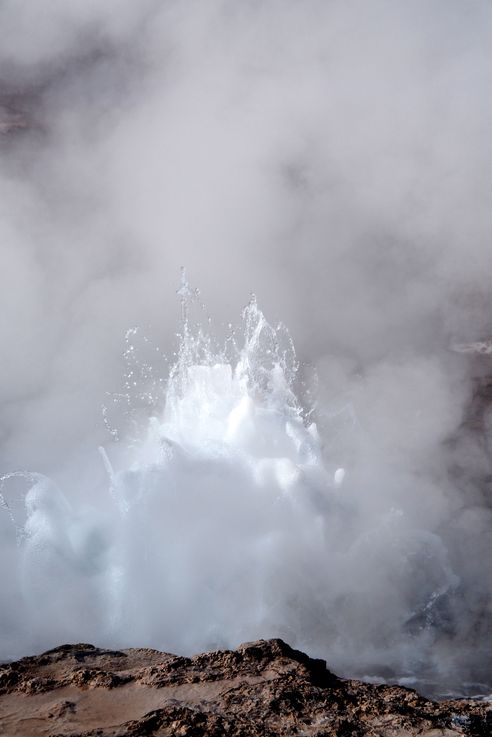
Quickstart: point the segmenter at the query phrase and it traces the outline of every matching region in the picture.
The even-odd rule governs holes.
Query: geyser
[[[341,469],[328,469],[322,461],[320,443],[314,423],[307,424],[293,389],[298,368],[294,347],[285,328],[269,325],[253,297],[244,311],[241,334],[231,334],[221,350],[203,330],[190,326],[188,310],[191,292],[184,280],[180,292],[184,309],[177,360],[170,370],[165,387],[163,407],[155,394],[150,403],[154,412],[142,429],[115,448],[115,470],[106,449],[100,448],[109,476],[111,505],[104,515],[94,509],[90,514],[70,505],[65,495],[43,475],[17,472],[3,477],[1,501],[8,520],[16,530],[17,548],[9,565],[18,567],[14,595],[20,603],[15,617],[23,632],[20,636],[24,650],[55,639],[88,637],[123,642],[133,641],[181,651],[229,644],[268,632],[279,631],[294,638],[297,618],[304,607],[309,608],[309,590],[314,586],[312,567],[316,558],[322,559],[326,533],[325,519],[334,487],[340,484]],[[126,355],[131,363],[124,384],[136,388],[134,332],[129,330]],[[19,501],[17,483],[20,477],[28,488],[23,506]],[[132,411],[127,394],[114,394],[111,399]]]
[[[270,326],[253,297],[243,312],[241,327],[231,330],[223,343],[189,318],[194,296],[183,275],[181,290],[182,318],[179,345],[166,376],[156,376],[156,368],[139,357],[135,330],[128,331],[125,355],[128,363],[123,392],[112,394],[104,412],[109,445],[100,449],[109,480],[96,507],[89,508],[85,500],[64,492],[43,475],[17,472],[3,477],[1,487],[4,585],[1,636],[2,657],[13,657],[65,641],[87,640],[117,646],[147,645],[181,654],[263,637],[279,636],[311,652],[321,654],[342,671],[370,675],[437,680],[462,689],[461,676],[447,647],[453,627],[453,600],[461,583],[450,562],[445,542],[424,524],[417,528],[397,506],[383,507],[362,522],[349,472],[330,456],[313,421],[316,411],[302,406],[295,390],[302,384],[295,349],[285,326]],[[139,414],[134,397],[145,398],[148,411]]]

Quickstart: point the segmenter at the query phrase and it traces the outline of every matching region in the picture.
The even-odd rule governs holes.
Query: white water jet
[[[324,548],[324,510],[333,486],[332,477],[322,464],[320,444],[314,423],[306,425],[293,389],[298,367],[293,345],[284,327],[270,327],[253,297],[243,313],[242,346],[231,338],[223,348],[213,347],[212,337],[190,327],[187,312],[191,292],[184,281],[179,292],[183,307],[181,340],[175,364],[170,371],[163,412],[150,418],[145,436],[133,445],[131,462],[115,473],[106,457],[113,497],[120,513],[120,529],[114,544],[119,594],[115,602],[117,626],[143,641],[185,651],[282,632],[293,639],[295,627],[288,613],[310,583],[310,563]],[[196,611],[200,611],[200,625],[196,621]]]
[[[123,407],[132,430],[113,427],[109,408],[103,414],[113,444],[100,450],[109,481],[98,509],[88,509],[82,500],[68,497],[46,478],[32,473],[4,476],[0,490],[5,522],[16,530],[17,545],[5,543],[4,565],[10,566],[9,590],[14,616],[4,616],[2,650],[7,658],[69,640],[88,640],[108,645],[151,646],[184,654],[261,637],[279,636],[318,655],[325,655],[334,666],[350,671],[351,663],[376,673],[382,662],[404,676],[419,671],[434,641],[435,620],[458,581],[450,567],[442,540],[430,532],[409,528],[402,512],[392,507],[360,526],[354,496],[345,497],[346,471],[333,458],[327,461],[317,429],[295,395],[299,366],[290,336],[283,326],[271,327],[253,297],[243,313],[241,329],[231,332],[221,347],[210,333],[190,323],[189,309],[196,296],[183,277],[181,288],[182,321],[178,350],[167,377],[157,376],[154,366],[139,361],[134,329],[127,334],[125,391],[110,396],[115,408]],[[28,486],[23,511],[16,495],[16,511],[7,499],[9,484],[20,479]],[[132,396],[138,396],[147,406],[147,419],[136,424]]]

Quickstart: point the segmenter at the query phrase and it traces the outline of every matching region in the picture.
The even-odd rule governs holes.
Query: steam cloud
[[[342,673],[417,676],[461,690],[491,687],[492,525],[489,413],[473,399],[479,372],[488,373],[488,359],[449,349],[490,336],[492,145],[491,141],[492,7],[486,0],[268,2],[120,0],[40,3],[6,0],[0,5],[0,227],[2,287],[0,390],[1,473],[29,468],[36,493],[27,496],[29,563],[17,544],[10,514],[0,508],[1,542],[0,657],[13,657],[70,639],[130,646],[148,644],[184,652],[277,633],[319,655]],[[220,485],[196,493],[201,464],[179,466],[180,498],[153,508],[163,519],[161,527],[140,511],[115,534],[114,503],[97,449],[104,445],[116,467],[129,468],[101,422],[101,404],[120,386],[122,337],[129,326],[138,325],[165,351],[176,350],[176,277],[183,262],[217,322],[233,322],[254,289],[269,321],[288,324],[308,383],[312,367],[319,379],[315,413],[323,469],[347,469],[340,489],[327,486],[323,509],[312,499],[278,520],[274,507],[260,513],[239,494],[247,478],[229,465]],[[102,586],[104,565],[125,547],[133,580],[146,582],[126,599],[127,617],[108,624],[105,614],[118,590]],[[165,585],[138,552],[146,533],[160,555],[172,554],[174,568]],[[231,577],[250,565],[245,588],[207,589],[226,556]],[[2,490],[13,516],[22,516],[26,481],[14,476]],[[324,541],[316,544],[313,524],[322,515]],[[263,540],[262,554],[247,558],[254,540]],[[284,530],[270,539],[265,530]]]

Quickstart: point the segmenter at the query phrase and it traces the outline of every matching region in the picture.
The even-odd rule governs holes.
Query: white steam
[[[156,382],[155,367],[139,358],[136,330],[127,333],[125,391],[110,396],[114,411],[123,408],[122,416],[135,431],[113,448],[114,464],[105,448],[99,448],[108,477],[108,492],[91,511],[80,498],[75,507],[48,478],[35,474],[8,473],[3,479],[0,499],[17,538],[17,547],[9,546],[5,573],[10,579],[9,597],[17,603],[15,621],[5,623],[3,651],[12,654],[64,640],[88,639],[122,646],[129,641],[177,652],[190,652],[267,636],[281,636],[313,652],[323,653],[343,669],[358,656],[357,666],[381,675],[382,664],[402,677],[439,670],[431,650],[440,635],[440,621],[459,585],[444,542],[433,530],[429,509],[424,519],[413,518],[400,507],[388,507],[361,498],[361,489],[345,484],[346,470],[325,455],[316,425],[307,418],[294,393],[300,367],[286,328],[270,326],[253,297],[244,311],[241,328],[231,332],[221,349],[213,336],[190,323],[188,312],[194,295],[183,276],[181,289],[182,329],[176,359],[165,382]],[[146,399],[150,417],[143,428],[135,427],[136,396]],[[9,488],[21,479],[27,484],[26,502]],[[110,423],[108,406],[104,415],[112,438],[122,436]],[[424,436],[414,447],[419,456],[430,440]],[[454,662],[445,677],[457,684]],[[378,419],[372,407],[368,415],[377,425]]]
[[[188,650],[275,633],[325,656],[343,672],[408,673],[456,684],[491,681],[492,613],[492,530],[489,367],[491,244],[492,5],[486,0],[344,0],[248,0],[113,0],[105,2],[7,0],[0,4],[0,342],[0,473],[33,468],[39,476],[10,476],[2,490],[1,533],[0,657],[18,655],[71,638]],[[287,337],[263,328],[287,353],[276,373],[264,354],[240,366],[251,342],[247,327],[235,355],[232,337],[223,350],[190,332],[169,381],[176,313],[172,297],[180,264],[186,263],[218,321],[232,320],[253,288],[272,323],[281,317],[292,331],[302,367],[295,370]],[[126,346],[127,375],[118,406],[106,395],[117,387],[122,368],[120,337],[130,325],[143,325],[142,355],[134,364]],[[315,411],[308,392],[318,375]],[[104,445],[107,470],[96,452]]]

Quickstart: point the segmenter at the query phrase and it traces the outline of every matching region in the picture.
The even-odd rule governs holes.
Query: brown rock
[[[89,645],[65,645],[38,656],[27,658],[0,667],[0,734],[6,737],[41,735],[52,737],[165,737],[179,735],[188,737],[230,735],[234,737],[288,735],[327,737],[455,737],[462,735],[489,737],[492,733],[492,705],[471,700],[433,702],[420,696],[415,691],[396,686],[380,686],[339,679],[327,669],[324,661],[312,659],[277,639],[244,644],[234,651],[218,651],[185,658],[146,649],[115,651],[99,649]]]

